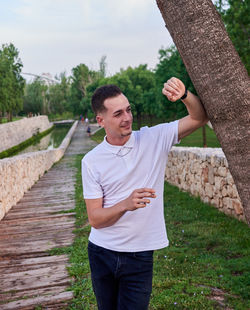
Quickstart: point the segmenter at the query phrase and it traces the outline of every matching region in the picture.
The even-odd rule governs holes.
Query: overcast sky
[[[0,0],[0,44],[11,42],[18,48],[23,65],[23,72],[38,74],[50,72],[53,76],[65,70],[67,75],[71,74],[71,69],[81,63],[85,64],[91,69],[98,70],[100,60],[103,55],[107,55],[108,75],[116,73],[122,68],[126,68],[130,65],[133,67],[147,63],[149,68],[154,68],[158,60],[158,50],[162,47],[169,47],[173,42],[165,26],[155,0],[128,0],[122,1],[108,0]]]

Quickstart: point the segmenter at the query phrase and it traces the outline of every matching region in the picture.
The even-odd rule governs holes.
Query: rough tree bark
[[[181,56],[198,94],[201,99],[228,161],[230,171],[232,175],[238,191],[244,209],[244,213],[249,225],[250,223],[250,180],[249,176],[250,158],[249,123],[250,115],[250,83],[248,74],[237,53],[227,33],[223,23],[211,0],[156,0],[166,25]]]

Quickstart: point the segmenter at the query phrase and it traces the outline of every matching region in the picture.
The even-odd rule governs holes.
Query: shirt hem
[[[137,252],[146,251],[159,250],[161,249],[169,246],[169,241],[149,247],[145,247],[129,248],[125,248],[113,247],[107,246],[103,244],[101,244],[95,241],[90,238],[89,237],[89,241],[96,245],[104,248],[108,250],[119,252]]]

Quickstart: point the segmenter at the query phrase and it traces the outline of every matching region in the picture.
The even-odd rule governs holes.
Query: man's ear
[[[104,127],[104,120],[101,114],[98,114],[96,117],[97,122],[99,126]]]

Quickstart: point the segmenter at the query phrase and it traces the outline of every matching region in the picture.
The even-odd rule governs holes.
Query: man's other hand
[[[154,189],[150,188],[141,188],[133,191],[130,196],[126,199],[126,211],[133,211],[139,208],[143,208],[147,206],[146,205],[150,203],[150,199],[148,198],[156,198],[155,191]]]

